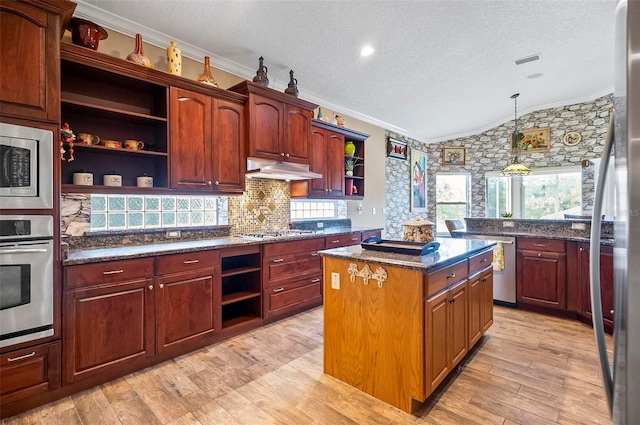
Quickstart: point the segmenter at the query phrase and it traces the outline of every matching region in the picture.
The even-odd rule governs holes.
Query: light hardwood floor
[[[415,416],[407,414],[324,374],[322,366],[322,335],[323,309],[318,308],[127,376],[120,379],[2,421],[3,425],[34,424],[94,425],[111,424],[210,424],[223,425],[296,424],[504,424],[610,424],[597,361],[592,329],[580,323],[518,310],[496,307],[494,324],[478,345],[462,362],[460,366],[423,405]]]

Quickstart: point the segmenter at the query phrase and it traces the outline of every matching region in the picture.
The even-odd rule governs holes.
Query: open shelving
[[[222,265],[221,276],[221,306],[222,328],[225,329],[254,320],[261,320],[261,258],[259,245],[249,245],[251,246],[229,248],[221,250],[221,261]]]

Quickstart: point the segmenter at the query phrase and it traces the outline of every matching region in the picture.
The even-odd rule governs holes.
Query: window
[[[581,214],[582,186],[582,174],[580,166],[556,168],[536,169],[532,175],[524,176],[503,177],[493,172],[486,174],[486,197],[485,216],[491,218],[499,218],[505,213],[512,213],[513,218],[542,219],[563,219],[565,214]]]
[[[290,206],[290,214],[292,220],[298,220],[322,218],[333,218],[337,217],[336,212],[336,206],[334,202],[296,201],[291,201]]]
[[[195,227],[221,224],[218,212],[218,198],[214,197],[192,196],[152,196],[130,195],[91,195],[91,215],[90,219],[91,231],[186,227]]]
[[[469,174],[460,174],[449,173],[445,174],[436,174],[436,227],[438,235],[449,235],[445,224],[445,220],[450,219],[458,219],[462,220],[468,216],[469,192]]]

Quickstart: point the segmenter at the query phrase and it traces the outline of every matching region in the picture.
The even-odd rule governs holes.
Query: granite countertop
[[[134,245],[99,248],[69,250],[67,257],[62,261],[65,266],[144,257],[216,249],[245,245],[255,245],[295,240],[308,239],[366,231],[379,231],[383,228],[359,227],[351,227],[349,228],[328,228],[314,232],[270,239],[257,240],[231,236],[182,241],[156,243],[143,245]]]
[[[463,238],[467,235],[484,235],[491,236],[514,237],[525,237],[545,239],[560,239],[569,241],[584,242],[590,242],[590,237],[585,237],[570,235],[561,235],[545,233],[531,232],[506,231],[502,232],[493,230],[489,231],[475,230],[455,230],[452,232],[454,238]],[[614,242],[614,238],[605,237],[601,237],[601,245],[609,245],[613,246]]]
[[[453,263],[474,253],[482,250],[495,244],[494,242],[488,241],[443,238],[435,238],[441,245],[437,252],[423,256],[417,255],[399,254],[368,249],[364,249],[359,245],[324,250],[319,252],[320,256],[344,259],[351,259],[361,261],[374,262],[387,265],[417,270],[428,270],[443,267]]]

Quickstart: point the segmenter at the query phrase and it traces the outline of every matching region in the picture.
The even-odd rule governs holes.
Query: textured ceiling
[[[522,114],[542,108],[586,101],[613,92],[613,60],[615,0],[484,0],[467,1],[445,0],[415,1],[272,1],[80,0],[75,14],[130,35],[141,33],[145,41],[165,48],[174,39],[185,55],[201,61],[204,54],[211,56],[213,66],[250,79],[256,74],[258,56],[264,56],[269,71],[270,87],[282,90],[287,86],[289,69],[294,69],[301,97],[428,143],[476,133],[513,119],[512,93],[519,92],[518,106]],[[539,53],[542,60],[516,66],[513,60]],[[358,55],[363,44],[373,44],[376,53],[366,59]],[[539,79],[527,77],[541,72]]]

